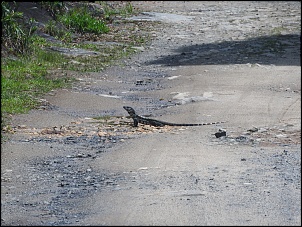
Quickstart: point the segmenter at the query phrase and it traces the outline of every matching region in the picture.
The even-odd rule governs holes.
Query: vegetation
[[[51,2],[41,1],[40,3],[42,8],[45,8],[49,13],[50,11],[51,16],[55,19],[56,19],[57,15],[61,15],[66,12],[66,7],[63,1],[57,1]]]
[[[3,47],[7,48],[7,51],[13,54],[28,54],[29,50],[30,50],[31,40],[32,35],[37,28],[33,25],[34,20],[28,20],[30,21],[26,24],[19,23],[23,19],[23,15],[21,12],[17,12],[9,6],[6,2],[1,2],[2,10],[2,16],[1,20],[2,24],[2,37],[1,39]],[[26,27],[27,24],[30,25]]]
[[[13,114],[18,113],[25,113],[30,109],[35,107],[36,101],[38,96],[55,88],[63,87],[67,81],[67,78],[47,79],[47,69],[56,66],[61,65],[64,60],[62,55],[54,52],[52,53],[48,53],[42,50],[35,50],[31,57],[32,58],[8,59],[4,59],[1,66],[1,107],[2,113],[9,113]]]
[[[45,33],[46,33],[66,43],[68,43],[72,41],[72,33],[63,29],[59,28],[58,24],[55,20],[51,20],[45,25],[44,29]]]
[[[102,7],[103,5],[104,13],[104,18],[108,20],[110,20],[111,16],[115,15],[128,16],[133,14],[134,12],[133,8],[131,4],[132,3],[127,2],[125,7],[124,7],[120,9],[116,9],[109,6],[104,2],[101,2]]]
[[[87,33],[85,32],[98,34],[110,32],[108,27],[103,21],[93,17],[89,12],[87,8],[86,7],[82,7],[80,8],[75,8],[71,10],[67,13],[62,15],[59,19],[67,28],[76,31],[74,32]]]
[[[106,2],[101,2],[103,9],[102,15],[98,12],[98,16],[94,15],[91,10],[86,7],[87,3],[82,2],[75,7],[66,7],[67,2],[41,2],[36,4],[48,11],[53,19],[48,21],[43,28],[43,32],[49,34],[62,42],[53,44],[36,34],[37,28],[33,19],[28,19],[24,17],[22,12],[17,12],[17,4],[13,2],[1,2],[2,10],[2,21],[1,72],[1,130],[7,125],[11,114],[25,113],[29,110],[36,107],[40,96],[53,89],[69,86],[75,79],[64,76],[64,72],[59,76],[52,76],[50,72],[59,69],[63,72],[64,70],[85,71],[99,71],[111,64],[113,60],[126,56],[135,51],[132,46],[144,43],[147,39],[139,35],[124,35],[125,31],[130,32],[134,31],[133,25],[127,27],[126,22],[118,22],[125,23],[126,29],[115,28],[105,23],[112,23],[112,16],[127,16],[133,14],[134,11],[129,1],[123,8],[117,9],[107,6]],[[81,48],[96,51],[101,54],[91,57],[69,57],[53,51],[49,51],[49,47],[54,45],[58,47],[77,48]],[[110,46],[84,43],[80,40],[100,38],[106,39],[107,32],[110,39],[109,41],[126,43],[123,45]]]

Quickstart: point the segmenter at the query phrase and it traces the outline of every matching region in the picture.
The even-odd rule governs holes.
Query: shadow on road
[[[227,41],[218,43],[196,44],[188,46],[183,46],[175,50],[175,54],[163,56],[156,60],[147,62],[145,64],[156,64],[172,66],[185,65],[207,65],[240,64],[248,64],[246,63],[255,64],[267,64],[300,66],[300,40],[301,36],[297,34],[292,34],[288,35],[283,35],[263,36],[255,38],[251,38],[243,41]]]

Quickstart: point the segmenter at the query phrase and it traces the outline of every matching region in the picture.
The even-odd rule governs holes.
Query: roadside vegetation
[[[107,2],[94,2],[101,7],[95,8],[88,2],[41,2],[35,3],[37,8],[45,10],[52,18],[41,28],[34,19],[25,17],[23,13],[18,11],[18,3],[12,2],[2,2],[2,16],[1,20],[2,24],[1,60],[1,131],[9,132],[10,115],[14,114],[27,113],[31,108],[36,108],[42,95],[54,89],[70,86],[76,79],[69,76],[65,76],[67,71],[84,72],[98,72],[114,63],[115,60],[135,52],[134,46],[139,46],[145,44],[149,39],[148,35],[143,35],[137,31],[144,30],[142,24],[134,23],[125,20],[125,17],[135,14],[135,11],[130,3],[127,2],[115,7]],[[53,51],[53,47],[60,48],[79,48],[100,53],[94,56],[72,56],[64,55],[57,51]],[[57,42],[52,42],[40,36],[41,32],[49,35],[55,38]],[[111,42],[120,45],[106,45]],[[55,74],[56,71],[60,73]]]

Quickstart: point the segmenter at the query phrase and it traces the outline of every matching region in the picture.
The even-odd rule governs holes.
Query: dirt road
[[[45,97],[49,104],[47,110],[33,110],[29,114],[14,117],[16,132],[9,142],[2,144],[1,155],[1,225],[301,225],[301,69],[300,62],[301,2],[188,2],[152,1],[146,2],[133,2],[133,6],[143,8],[146,13],[130,20],[162,22],[150,32],[155,39],[149,47],[139,48],[142,52],[103,72],[83,75],[73,89],[56,91]],[[137,129],[132,127],[123,105],[132,106],[138,114],[161,120],[178,123],[193,123],[227,121],[223,124],[195,127],[169,127],[159,128],[140,125]],[[219,129],[226,130],[226,135],[217,139],[214,135]]]

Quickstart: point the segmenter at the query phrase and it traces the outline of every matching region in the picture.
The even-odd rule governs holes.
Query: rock
[[[267,132],[267,129],[263,128],[259,128],[258,131],[260,133]]]
[[[226,136],[226,131],[219,129],[219,131],[215,133],[215,137],[218,138],[224,136]]]
[[[26,129],[28,127],[25,125],[18,125],[17,128],[20,129]]]
[[[133,48],[133,49],[141,51],[144,51],[146,49],[142,46],[135,46],[131,48]]]
[[[258,128],[257,127],[253,127],[253,128],[246,130],[248,131],[254,133],[252,132],[257,132],[258,130]]]
[[[277,138],[286,138],[288,136],[285,134],[278,134],[274,136]]]
[[[101,136],[106,136],[108,133],[107,132],[99,131],[98,134],[98,136],[103,137]]]

